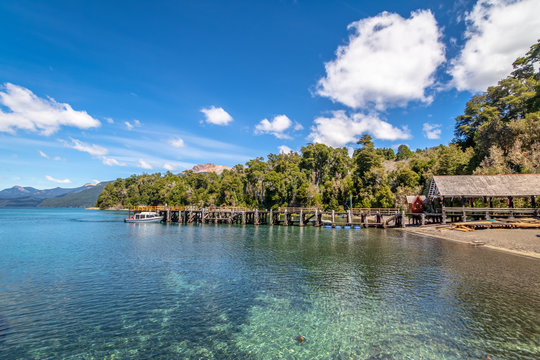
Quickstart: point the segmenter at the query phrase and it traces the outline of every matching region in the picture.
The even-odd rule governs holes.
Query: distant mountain
[[[219,175],[220,174],[225,170],[229,170],[232,168],[230,167],[221,165],[217,165],[210,163],[206,163],[208,164],[202,164],[196,165],[190,170],[196,173],[206,173],[213,172]]]
[[[107,182],[103,182],[91,187],[90,187],[78,192],[70,193],[63,195],[64,196],[49,198],[44,200],[37,205],[37,207],[51,207],[74,208],[80,208],[93,207],[95,204],[99,195],[107,184]]]
[[[83,186],[75,188],[58,188],[40,190],[30,187],[15,186],[11,188],[0,191],[0,208],[5,207],[35,207],[39,206],[50,207],[88,207],[94,205],[100,193],[108,182],[103,182],[96,185],[92,184],[86,184]],[[63,198],[68,195],[73,195],[67,198]]]
[[[40,190],[36,189],[32,187],[27,187],[15,186],[11,188],[0,191],[0,199],[10,199],[26,197],[31,197],[39,199],[44,199],[52,197],[61,196],[72,192],[76,192],[81,191],[93,186],[95,186],[91,184],[87,184],[83,186],[76,188],[61,188],[59,187],[50,189]]]

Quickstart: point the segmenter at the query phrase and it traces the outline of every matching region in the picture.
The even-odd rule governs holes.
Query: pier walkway
[[[193,206],[136,206],[129,209],[128,217],[133,214],[145,211],[157,212],[162,216],[164,222],[187,224],[193,223],[204,224],[241,224],[264,225],[301,226],[311,225],[332,227],[349,226],[366,228],[370,227],[404,227],[411,225],[442,224],[494,219],[508,219],[538,217],[538,208],[485,208],[463,207],[443,207],[442,212],[432,213],[406,213],[398,208],[355,208],[344,211],[326,211],[316,208],[310,208],[290,207],[266,210],[252,209],[241,207],[209,207],[201,208]]]
[[[132,214],[147,211],[157,212],[163,217],[163,222],[184,224],[195,223],[206,224],[210,223],[219,224],[242,224],[263,225],[302,226],[310,225],[317,226],[350,226],[371,227],[404,226],[406,214],[397,208],[354,208],[343,212],[333,211],[326,211],[316,208],[307,208],[291,207],[267,210],[251,209],[239,207],[211,207],[201,208],[190,206],[137,206],[130,208],[128,216]]]

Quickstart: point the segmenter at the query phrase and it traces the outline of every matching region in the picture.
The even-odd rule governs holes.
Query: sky
[[[414,149],[447,144],[453,139],[455,117],[463,113],[467,100],[511,73],[513,60],[525,54],[540,36],[540,0],[376,1],[156,1],[0,1],[0,189],[18,185],[40,188],[73,187],[144,173],[177,173],[204,162],[233,166],[270,153],[297,151],[309,142],[348,148],[351,153],[362,134],[371,134],[376,146],[397,148],[402,143]]]

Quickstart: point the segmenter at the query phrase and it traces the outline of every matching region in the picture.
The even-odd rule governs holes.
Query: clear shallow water
[[[123,224],[124,213],[54,209],[2,210],[0,214],[0,359],[30,358],[43,359],[128,358],[339,359],[485,359],[488,354],[494,359],[540,359],[540,261],[411,235],[391,230],[334,230],[309,227],[191,226],[152,224]],[[303,344],[294,340],[299,334],[307,339]]]

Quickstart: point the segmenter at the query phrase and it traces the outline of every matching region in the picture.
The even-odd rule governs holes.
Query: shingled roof
[[[429,196],[439,195],[446,197],[504,197],[513,196],[517,197],[524,196],[533,196],[540,195],[540,174],[509,174],[505,175],[468,175],[434,176],[430,186]]]

